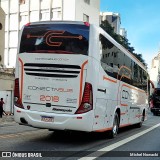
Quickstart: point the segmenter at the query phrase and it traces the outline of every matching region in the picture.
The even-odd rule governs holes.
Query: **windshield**
[[[33,25],[25,26],[22,35],[20,45],[20,53],[25,53],[23,52],[32,53],[48,53],[69,54],[79,54],[88,55],[89,41],[89,27],[85,25],[69,24],[40,24],[38,25]]]

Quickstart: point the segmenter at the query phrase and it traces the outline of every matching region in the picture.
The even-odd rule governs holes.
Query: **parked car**
[[[151,111],[154,115],[158,115],[160,112],[160,88],[155,88],[154,92],[153,93],[150,98],[150,107]]]

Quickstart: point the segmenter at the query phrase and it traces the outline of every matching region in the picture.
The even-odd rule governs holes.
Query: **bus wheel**
[[[114,117],[113,126],[111,131],[109,131],[109,137],[112,138],[116,137],[118,133],[119,123],[119,118],[117,113],[115,113]]]
[[[141,128],[143,123],[145,119],[145,111],[143,111],[143,114],[141,120],[136,126],[137,128]]]

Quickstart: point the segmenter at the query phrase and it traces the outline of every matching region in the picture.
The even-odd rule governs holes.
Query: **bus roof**
[[[42,21],[38,22],[33,22],[27,23],[31,25],[45,24],[79,24],[84,25],[85,23],[86,22],[78,21]]]

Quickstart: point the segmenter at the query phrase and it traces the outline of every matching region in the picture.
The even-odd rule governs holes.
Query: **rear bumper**
[[[18,109],[15,105],[14,108],[14,118],[16,122],[25,125],[29,125],[34,127],[41,128],[60,130],[73,130],[91,132],[93,129],[93,111],[88,112],[83,114],[72,115],[66,114],[59,114],[42,112],[32,111],[27,110],[19,108]],[[53,117],[54,121],[52,122],[45,122],[41,120],[42,116]]]

